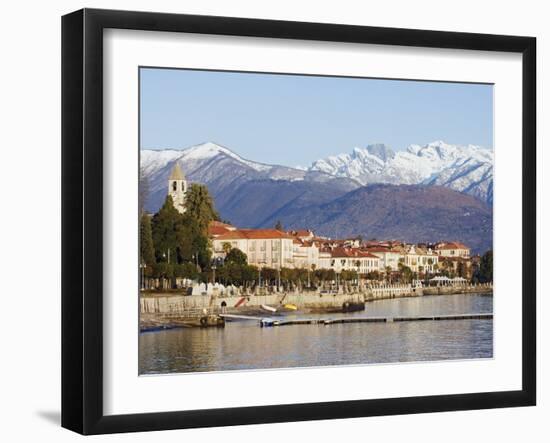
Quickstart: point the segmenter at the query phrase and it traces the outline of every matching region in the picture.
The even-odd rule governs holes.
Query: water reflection
[[[295,325],[261,329],[255,322],[229,322],[224,329],[181,329],[140,334],[140,374],[190,372],[317,366],[455,359],[490,358],[493,353],[493,320],[458,320],[454,321],[438,321],[317,325]],[[423,315],[478,313],[492,312],[492,297],[484,295],[449,295],[374,301],[367,304],[367,311],[348,314],[293,314],[300,317],[376,316]]]

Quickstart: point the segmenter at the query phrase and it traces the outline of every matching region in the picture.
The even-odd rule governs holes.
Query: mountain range
[[[140,159],[142,183],[146,189],[145,210],[155,213],[165,199],[169,174],[175,162],[179,163],[189,181],[206,184],[214,198],[216,207],[223,218],[240,227],[272,227],[278,219],[288,228],[312,228],[320,235],[335,237],[362,235],[367,238],[394,238],[406,241],[436,241],[446,239],[463,241],[480,253],[492,246],[492,176],[493,156],[492,151],[476,146],[456,146],[439,141],[423,146],[412,145],[405,151],[395,152],[386,145],[378,144],[354,149],[351,154],[340,154],[315,161],[308,168],[294,168],[286,166],[266,164],[245,159],[226,147],[208,142],[185,149],[140,150]]]
[[[308,169],[320,171],[336,176],[354,179],[363,185],[375,183],[440,185],[476,197],[492,205],[493,193],[493,151],[474,145],[463,146],[448,144],[442,141],[435,141],[424,146],[410,145],[406,150],[395,152],[389,147],[383,144],[375,144],[362,148],[355,148],[351,154],[340,154],[315,161]]]

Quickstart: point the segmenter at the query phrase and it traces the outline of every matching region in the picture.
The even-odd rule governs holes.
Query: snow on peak
[[[466,191],[483,199],[490,198],[488,191],[492,182],[493,151],[474,145],[461,146],[449,144],[441,140],[437,140],[422,146],[411,144],[406,150],[395,152],[385,144],[375,144],[369,145],[365,148],[354,148],[350,154],[342,154],[318,160],[310,166],[310,170],[317,170],[337,176],[351,178],[363,184],[377,183],[413,184],[424,183],[440,184],[462,191]]]
[[[381,143],[374,144],[368,145],[366,149],[370,154],[375,156],[379,158],[385,162],[389,159],[394,157],[395,153],[392,148],[386,145]]]
[[[147,175],[164,168],[172,162],[177,160],[184,163],[191,170],[198,168],[211,159],[221,156],[227,157],[258,172],[267,172],[271,178],[279,180],[298,180],[304,178],[304,172],[322,172],[332,176],[352,179],[363,185],[374,183],[413,184],[441,185],[473,195],[488,202],[492,202],[493,151],[476,145],[454,145],[438,140],[424,145],[411,144],[406,150],[394,152],[389,146],[382,144],[372,144],[365,147],[354,147],[351,152],[332,155],[314,162],[307,168],[289,168],[255,162],[244,158],[224,146],[211,142],[206,142],[184,149],[141,150],[141,165],[143,173]]]
[[[164,168],[169,163],[175,160],[182,155],[182,151],[173,149],[142,149],[140,152],[140,166],[143,174],[148,175],[155,171]]]
[[[271,166],[245,159],[240,156],[229,149],[223,146],[213,142],[205,142],[188,148],[180,149],[148,150],[142,150],[142,165],[147,171],[161,167],[174,160],[196,162],[210,159],[220,155],[224,155],[234,159],[252,168],[257,171],[262,171],[269,170]]]
[[[182,156],[186,159],[206,159],[214,157],[220,154],[224,154],[228,155],[232,157],[241,158],[228,149],[215,143],[211,142],[206,142],[198,145],[192,146],[182,151]]]

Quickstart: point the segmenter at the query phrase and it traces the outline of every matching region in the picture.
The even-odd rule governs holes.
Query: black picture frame
[[[62,426],[83,434],[94,434],[265,423],[510,407],[536,405],[536,93],[536,38],[526,37],[400,29],[207,16],[83,9],[64,16],[62,20]],[[523,77],[522,118],[523,197],[522,206],[522,390],[493,392],[299,404],[275,405],[106,416],[103,412],[103,301],[102,297],[103,235],[103,165],[103,78],[103,30],[110,28],[308,40],[509,52],[522,54]]]

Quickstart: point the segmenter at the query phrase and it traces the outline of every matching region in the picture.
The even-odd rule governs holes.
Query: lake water
[[[458,359],[493,358],[493,320],[450,320],[446,321],[423,321],[384,323],[360,323],[321,325],[294,325],[266,328],[260,328],[255,321],[227,322],[225,328],[190,328],[141,333],[139,343],[139,362],[141,374],[192,372],[320,366]],[[300,318],[336,318],[342,316],[411,316],[478,313],[493,313],[493,297],[489,295],[459,295],[413,297],[375,301],[366,303],[366,311],[344,314],[291,314]]]

